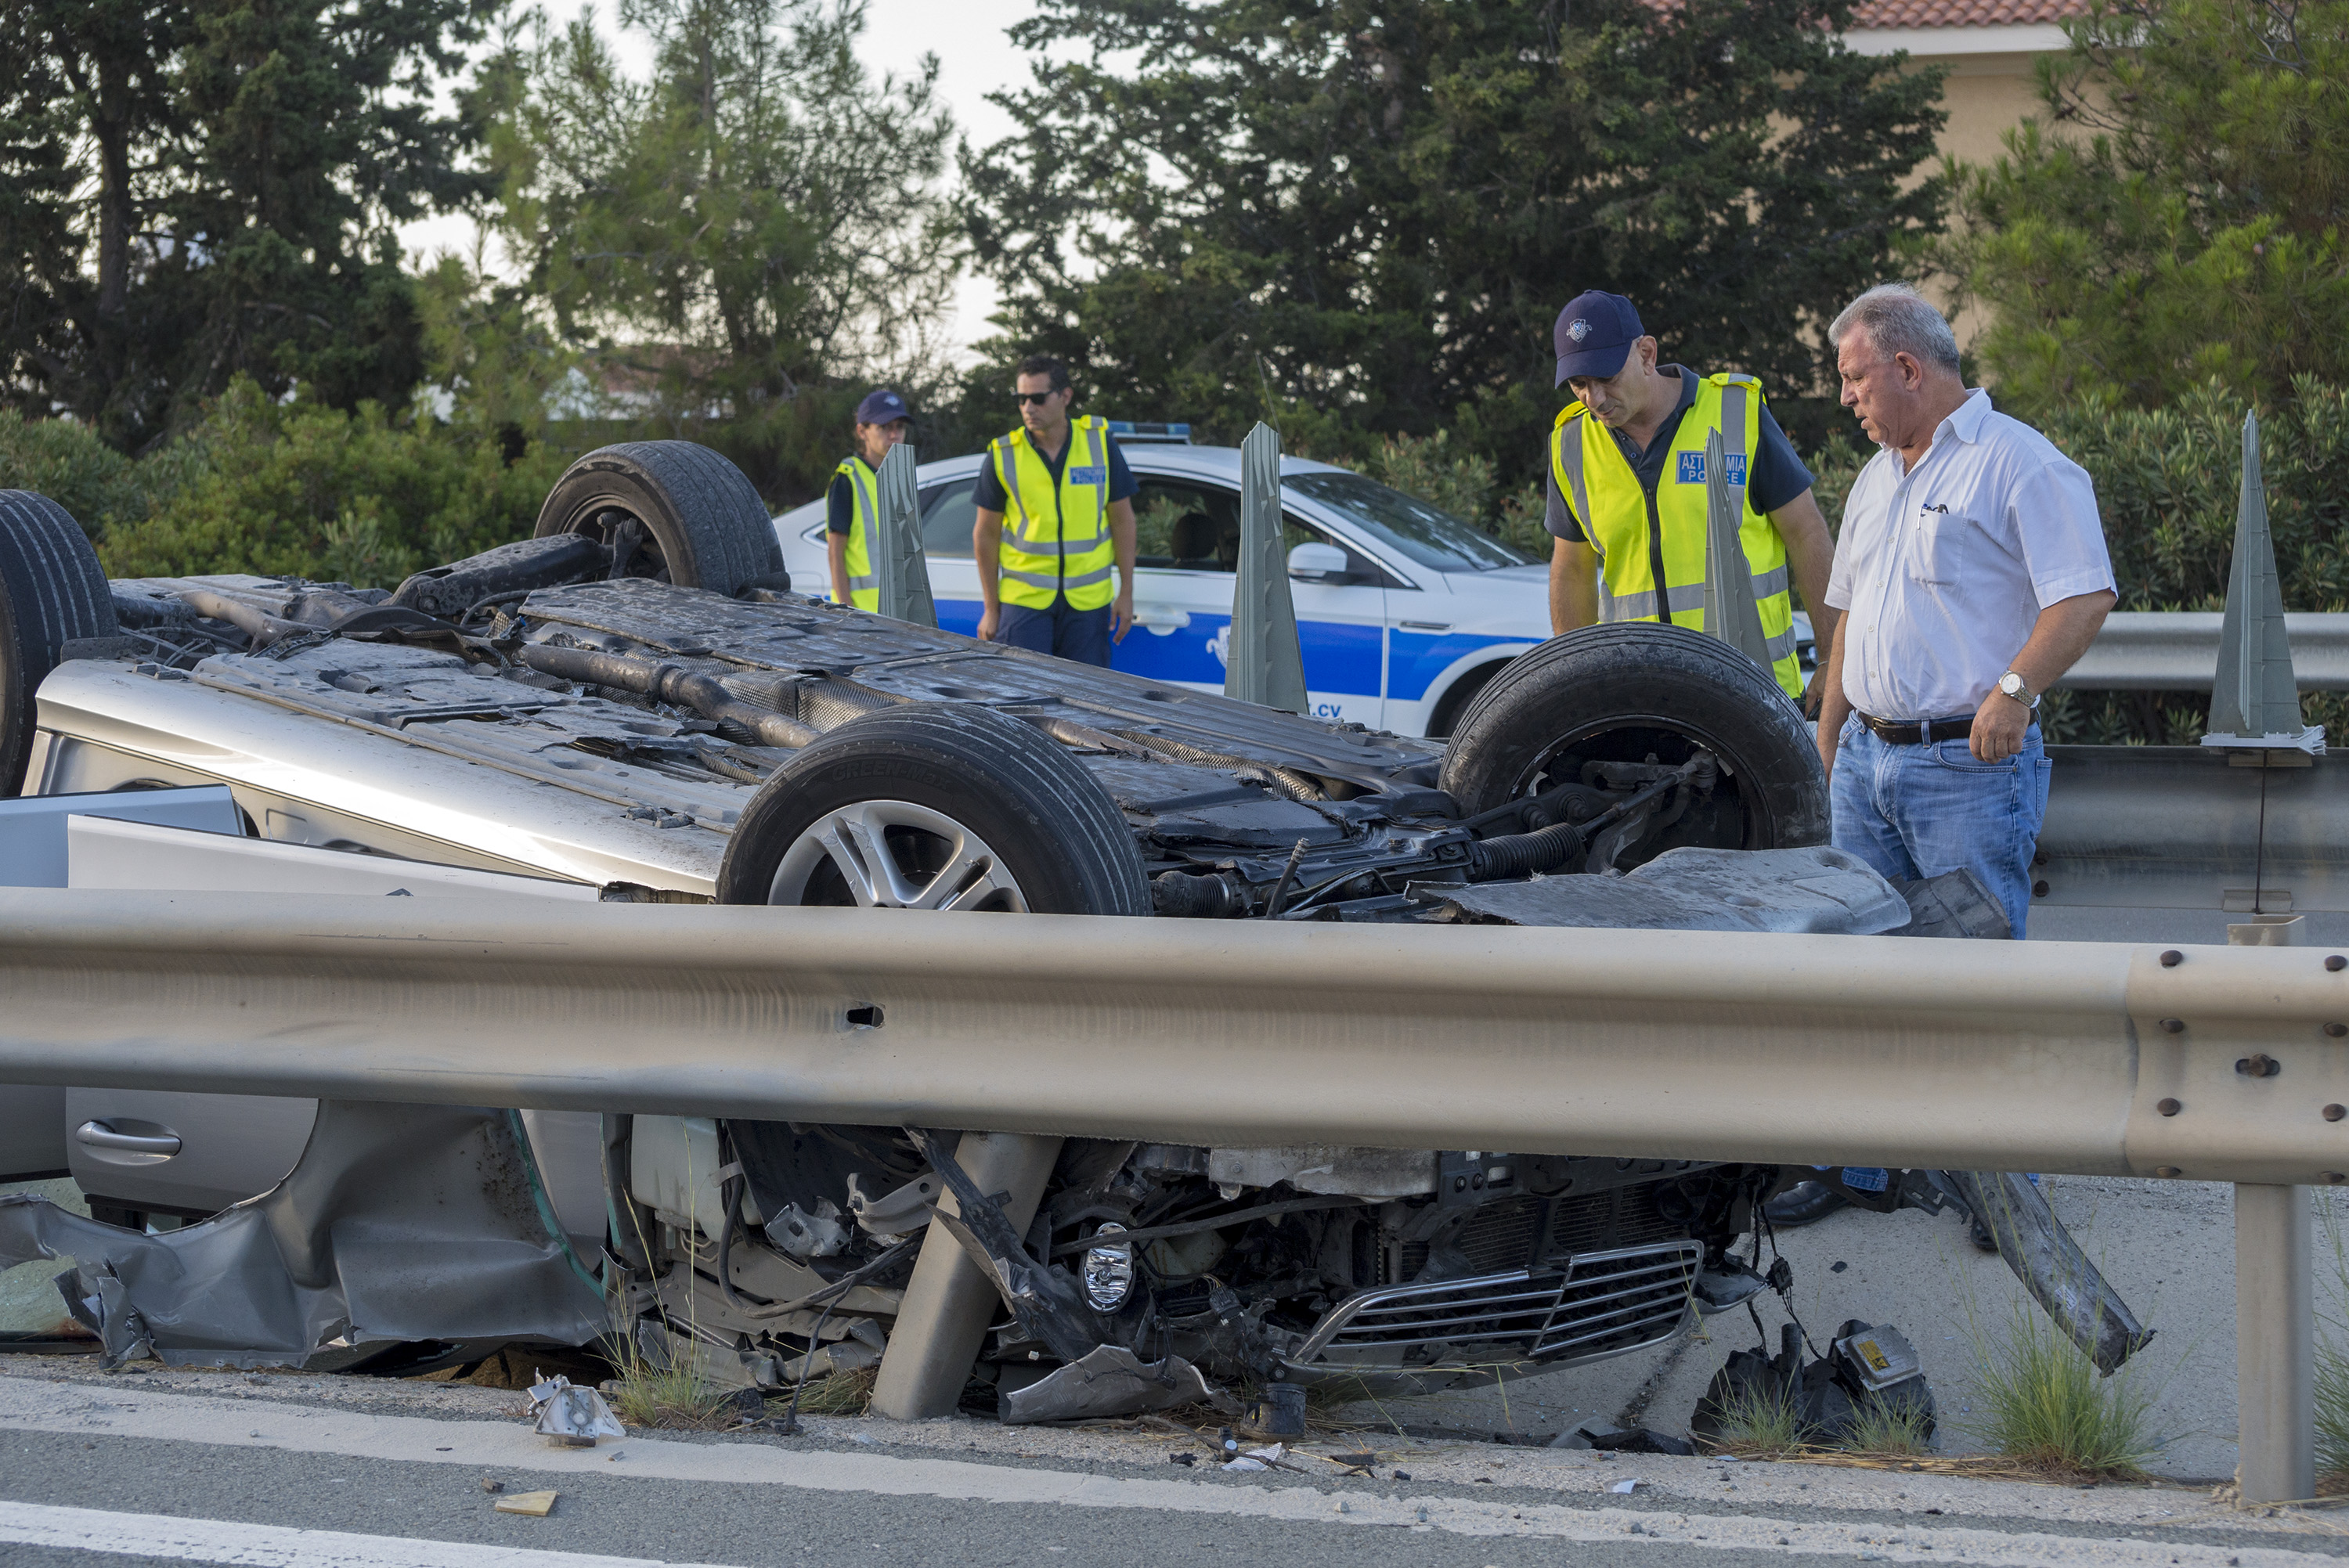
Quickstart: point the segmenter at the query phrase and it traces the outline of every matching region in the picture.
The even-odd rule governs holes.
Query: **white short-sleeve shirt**
[[[1953,717],[1974,713],[2026,642],[2040,612],[2058,601],[2115,586],[2091,479],[2035,429],[1993,410],[1988,392],[1978,388],[1940,426],[1927,452],[1905,473],[1897,449],[1882,449],[1857,478],[1847,502],[1826,602],[1846,614],[1837,634],[1843,648],[1842,682],[1847,700],[1868,716],[1897,720]]]

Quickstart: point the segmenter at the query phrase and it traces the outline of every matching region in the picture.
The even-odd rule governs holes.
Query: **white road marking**
[[[259,1400],[77,1386],[0,1376],[0,1429],[103,1435],[480,1469],[785,1487],[806,1491],[1226,1516],[1344,1527],[1397,1527],[1456,1534],[1763,1551],[1901,1563],[1960,1563],[1984,1568],[2342,1568],[2335,1556],[2265,1547],[2233,1547],[1876,1521],[1857,1522],[1590,1507],[1300,1485],[1259,1486],[1196,1480],[1143,1480],[939,1459],[791,1449],[761,1444],[688,1444],[639,1437],[590,1449],[553,1449],[525,1423],[378,1415],[280,1405],[263,1422],[270,1437],[246,1439]],[[567,1565],[596,1561],[546,1553]]]
[[[300,1529],[252,1523],[0,1501],[0,1542],[202,1563],[232,1563],[240,1568],[665,1568],[656,1561],[484,1544]]]

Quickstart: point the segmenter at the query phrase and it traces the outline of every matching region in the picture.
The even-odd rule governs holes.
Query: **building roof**
[[[2086,13],[2088,0],[1861,0],[1854,8],[1853,30],[1932,27],[2045,26]]]

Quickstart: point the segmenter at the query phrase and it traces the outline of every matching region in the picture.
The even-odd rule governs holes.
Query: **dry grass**
[[[1733,1388],[1720,1405],[1718,1432],[1702,1443],[1713,1451],[1732,1453],[1745,1459],[1774,1459],[1796,1456],[1805,1450],[1800,1416],[1789,1393],[1775,1380],[1761,1380]]]
[[[1933,1450],[1924,1412],[1909,1406],[1896,1406],[1872,1397],[1862,1403],[1849,1439],[1842,1447],[1852,1453],[1890,1459],[1909,1459],[1928,1455]]]
[[[618,1370],[611,1402],[616,1414],[626,1426],[674,1429],[704,1429],[734,1424],[731,1414],[723,1410],[731,1394],[708,1378],[706,1357],[695,1353],[664,1367],[655,1365],[631,1339],[614,1336],[609,1344],[609,1357]]]
[[[1996,1455],[2046,1478],[2068,1480],[2143,1480],[2142,1464],[2167,1445],[2150,1425],[2154,1396],[2140,1386],[2130,1368],[2106,1377],[2064,1335],[2027,1302],[2012,1309],[2002,1335],[1975,1334],[1973,1387],[1977,1412],[1971,1424]]]
[[[877,1366],[837,1371],[810,1380],[799,1396],[798,1413],[831,1416],[862,1416],[867,1411],[877,1376]],[[783,1401],[772,1400],[771,1409]]]

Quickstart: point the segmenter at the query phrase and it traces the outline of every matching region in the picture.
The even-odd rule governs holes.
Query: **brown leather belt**
[[[1970,738],[1973,716],[1933,721],[1916,720],[1899,721],[1883,719],[1855,710],[1866,727],[1879,738],[1890,744],[1923,744]]]

